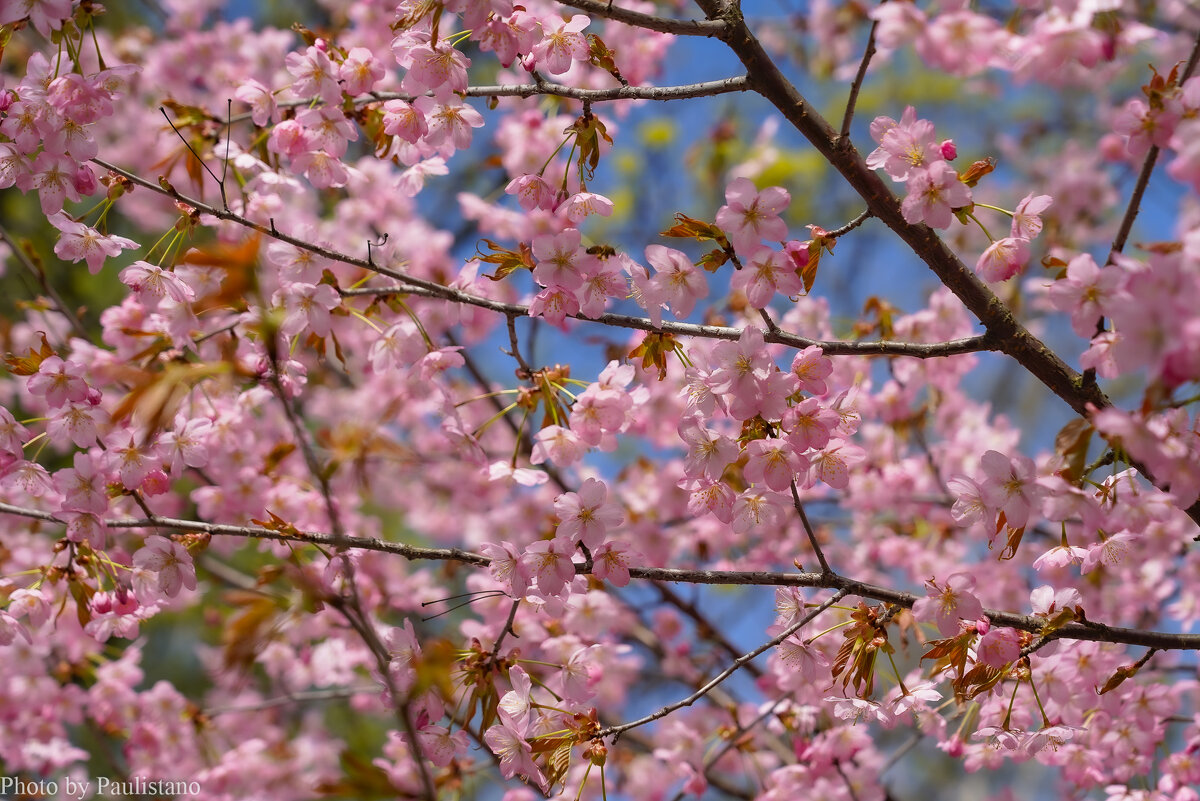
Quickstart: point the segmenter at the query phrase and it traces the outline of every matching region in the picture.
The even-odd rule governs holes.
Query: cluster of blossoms
[[[791,238],[798,212],[769,141],[717,183],[725,197],[706,222],[681,215],[667,235],[717,243],[702,259],[655,242],[627,251],[592,240],[589,227],[620,219],[618,202],[588,188],[617,131],[603,99],[648,88],[675,35],[639,27],[662,3],[593,4],[594,18],[547,0],[373,0],[324,4],[334,22],[319,34],[204,21],[215,2],[164,1],[166,37],[104,31],[97,2],[18,0],[0,8],[3,53],[28,52],[23,75],[0,84],[0,186],[37,194],[61,263],[34,273],[52,299],[31,303],[1,332],[9,375],[0,385],[0,494],[6,526],[0,549],[0,761],[8,772],[82,776],[90,759],[81,731],[102,732],[130,775],[198,782],[206,799],[460,793],[488,769],[543,790],[658,799],[669,776],[684,793],[863,799],[885,797],[888,754],[873,733],[904,726],[972,771],[1029,760],[1054,768],[1073,794],[1106,787],[1111,798],[1195,801],[1200,768],[1195,681],[1178,679],[1200,610],[1200,563],[1187,510],[1200,498],[1200,429],[1183,390],[1200,379],[1200,235],[1194,208],[1181,216],[1177,240],[1098,262],[1085,248],[1105,245],[1103,193],[1082,168],[1023,164],[1041,175],[974,267],[986,282],[1005,281],[1029,267],[1033,239],[1049,231],[1051,275],[1028,283],[1091,344],[1080,363],[1101,378],[1146,378],[1146,396],[1136,413],[1094,405],[1035,460],[1018,452],[1018,431],[965,390],[980,345],[966,308],[944,287],[911,313],[873,297],[850,335],[829,299],[812,293],[816,260],[841,236],[811,224],[809,242]],[[1121,1],[1024,0],[1006,25],[960,0],[923,5],[895,0],[870,11],[883,55],[910,45],[925,63],[957,77],[995,69],[1053,85],[1102,86],[1141,40],[1170,63],[1183,37],[1150,30]],[[864,162],[906,185],[902,219],[944,230],[975,213],[974,175],[955,171],[956,148],[912,109],[869,126],[878,147]],[[1128,161],[1165,147],[1170,177],[1200,190],[1200,80],[1174,70],[1113,116],[1099,154]],[[778,588],[766,667],[741,658],[710,612],[719,595],[683,596],[666,583],[648,584],[649,566],[688,580],[776,581]],[[532,334],[544,320],[568,334],[617,309],[646,315],[606,318],[640,331],[611,345],[594,382],[572,378],[570,366],[539,367]],[[483,154],[488,192],[455,196],[469,230],[517,244],[467,258],[440,205],[419,196],[465,158]],[[149,682],[140,665],[164,627],[194,625],[201,681]],[[124,295],[92,324],[49,290],[78,262]],[[809,3],[815,51],[844,64],[849,26],[837,3]],[[309,702],[336,699],[389,727],[368,764],[359,751],[369,726],[339,726]],[[695,696],[644,718],[650,679]],[[658,21],[651,29],[720,34],[736,20]],[[1200,24],[1189,4],[1166,1],[1166,30]],[[483,75],[518,88],[483,101],[471,83]],[[611,736],[654,720],[641,750]],[[428,608],[463,596],[471,610],[442,618]],[[713,683],[738,668],[754,677],[752,687]],[[153,139],[166,100],[175,130]],[[93,158],[128,169],[99,176]],[[493,369],[501,340],[514,363]],[[222,206],[208,205],[218,173]]]
[[[904,219],[911,223],[923,223],[940,230],[950,227],[955,215],[969,216],[974,205],[970,186],[976,178],[961,175],[948,163],[957,157],[957,149],[952,140],[937,141],[933,124],[927,120],[917,118],[915,108],[908,106],[899,122],[889,117],[877,117],[870,126],[871,137],[880,145],[867,157],[866,164],[873,169],[883,169],[894,181],[906,183],[907,194],[901,206]],[[987,282],[1005,281],[1023,270],[1031,258],[1030,242],[1041,232],[1043,225],[1040,215],[1052,204],[1051,196],[1028,194],[1017,206],[1012,215],[1010,236],[993,240],[976,262],[975,271]]]

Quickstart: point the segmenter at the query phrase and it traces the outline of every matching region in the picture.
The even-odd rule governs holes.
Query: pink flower
[[[646,260],[655,268],[656,272],[650,283],[657,301],[668,305],[676,319],[683,319],[691,314],[697,301],[708,295],[708,283],[703,273],[681,251],[658,245],[648,245],[645,250]]]
[[[1071,259],[1068,264],[1066,276],[1051,284],[1049,288],[1049,298],[1055,308],[1070,313],[1073,330],[1080,336],[1091,338],[1096,332],[1096,323],[1099,317],[1107,315],[1123,300],[1133,301],[1121,288],[1123,272],[1115,266],[1101,269],[1090,254],[1084,253]]]
[[[819,480],[836,489],[845,489],[849,481],[849,468],[865,460],[866,452],[860,447],[840,439],[810,457],[811,471],[811,480]]]
[[[61,211],[66,200],[79,201],[81,196],[73,181],[78,168],[73,159],[63,155],[58,155],[44,151],[35,158],[31,168],[33,174],[32,185],[38,192],[43,213],[48,216]]]
[[[984,634],[977,645],[977,661],[988,666],[999,668],[1016,661],[1020,654],[1020,632],[1014,629],[992,627]]]
[[[560,521],[556,531],[557,536],[573,542],[579,541],[590,549],[597,547],[602,543],[609,528],[618,526],[624,521],[624,514],[618,504],[607,501],[607,488],[603,482],[589,477],[580,487],[578,493],[570,492],[560,495],[553,506]]]
[[[777,648],[776,657],[771,666],[773,673],[783,689],[797,690],[818,680],[824,669],[828,667],[828,661],[821,651],[795,635],[784,640]]]
[[[195,291],[176,273],[145,261],[136,261],[119,274],[120,281],[128,286],[148,308],[156,308],[160,300],[167,298],[177,303],[186,303],[195,299]]]
[[[1015,209],[1012,221],[1010,237],[1030,240],[1035,239],[1042,230],[1043,224],[1040,216],[1054,201],[1050,195],[1040,195],[1036,196],[1031,193],[1024,197]]]
[[[469,148],[472,140],[471,129],[481,127],[485,124],[481,114],[456,96],[450,100],[435,106],[427,118],[428,130],[425,140],[429,145],[438,148],[438,154],[448,158],[457,150]]]
[[[294,157],[291,165],[294,172],[303,174],[315,188],[321,189],[345,186],[349,182],[350,174],[345,164],[336,156],[323,150],[316,150],[301,153]]]
[[[878,118],[871,126],[872,135],[880,134],[877,138],[880,146],[867,157],[866,162],[871,169],[883,169],[894,181],[905,182],[915,172],[926,168],[935,161],[943,160],[942,149],[936,140],[934,124],[926,119],[916,119],[915,108],[908,105],[899,124],[887,117]]]
[[[468,83],[467,71],[471,62],[462,52],[446,44],[431,45],[424,42],[408,49],[406,57],[408,69],[401,86],[408,94],[421,95],[430,90],[440,101],[449,98],[452,94],[465,91]]]
[[[725,232],[734,248],[745,253],[749,253],[760,246],[762,240],[782,241],[788,238],[787,226],[779,216],[787,207],[790,202],[790,194],[781,187],[769,187],[759,193],[749,178],[737,178],[726,187],[726,204],[717,211],[715,222]]]
[[[285,309],[285,315],[279,329],[282,336],[289,337],[306,330],[320,337],[326,337],[331,331],[331,310],[339,306],[340,298],[336,290],[328,284],[315,285],[304,283],[295,283],[277,292],[273,299],[275,303],[282,303]]]
[[[778,526],[784,514],[780,502],[774,494],[754,489],[747,489],[737,495],[732,505],[730,525],[734,532],[740,533],[762,527],[770,529]]]
[[[688,512],[695,516],[710,513],[723,523],[729,523],[733,517],[734,492],[728,485],[721,481],[696,481],[689,482],[685,489],[691,489],[687,506]]]
[[[610,217],[614,208],[613,202],[605,196],[591,192],[579,192],[568,197],[559,205],[558,210],[566,215],[567,219],[573,224],[577,224],[587,217],[594,214],[604,217]]]
[[[50,618],[51,608],[48,600],[43,590],[30,588],[22,588],[14,591],[9,599],[8,613],[15,618],[25,617],[33,628],[39,627]]]
[[[569,316],[573,317],[579,313],[581,309],[578,297],[572,289],[558,284],[552,284],[541,290],[533,299],[529,305],[529,317],[541,317],[551,324],[563,331],[567,330],[565,319]]]
[[[1026,239],[1009,237],[997,240],[990,245],[979,258],[975,266],[976,273],[984,280],[990,282],[1004,281],[1020,272],[1030,259],[1030,246]]]
[[[344,114],[339,107],[323,106],[303,109],[296,113],[295,121],[304,127],[309,133],[308,150],[313,151],[323,150],[330,156],[339,159],[345,155],[350,141],[357,141],[358,137],[357,127]]]
[[[382,122],[384,132],[410,143],[415,143],[429,132],[427,117],[436,108],[436,102],[431,98],[422,96],[416,98],[410,103],[401,99],[387,100],[383,106],[384,112]]]
[[[1022,455],[1010,457],[990,449],[980,459],[980,464],[986,477],[981,486],[991,507],[1000,509],[1004,512],[1007,526],[1017,530],[1025,526],[1035,505],[1044,493],[1044,489],[1036,481],[1035,467],[1031,459]]]
[[[747,444],[745,451],[748,458],[743,470],[745,479],[753,484],[764,484],[772,490],[782,492],[789,489],[793,480],[807,470],[807,460],[796,452],[787,440],[779,439],[758,439]]]
[[[584,15],[573,15],[568,22],[557,15],[551,18],[549,29],[543,24],[543,39],[535,45],[531,53],[533,65],[544,70],[551,75],[559,75],[569,71],[573,61],[588,61],[590,50],[586,38],[580,34],[590,23],[590,19]]]
[[[411,622],[407,617],[401,627],[395,627],[387,631],[384,637],[385,646],[390,657],[388,670],[399,692],[407,693],[415,683],[417,678],[416,661],[421,653],[421,649]]]
[[[531,464],[541,464],[549,460],[559,467],[568,466],[579,460],[588,448],[577,435],[569,429],[561,426],[552,425],[542,428],[535,436],[535,440],[530,459]]]
[[[529,565],[521,560],[515,546],[505,540],[498,544],[485,542],[480,548],[480,552],[490,559],[489,572],[496,581],[508,586],[510,595],[518,599],[526,593],[532,576]]]
[[[88,399],[89,387],[83,376],[83,366],[71,361],[65,361],[57,356],[49,356],[42,361],[36,374],[30,376],[26,384],[27,390],[34,395],[42,396],[49,407],[58,408],[70,403],[79,403]]]
[[[786,296],[796,296],[804,293],[804,285],[796,270],[794,263],[782,252],[764,246],[756,248],[741,270],[734,274],[731,284],[731,289],[743,291],[752,307],[762,309],[767,307],[777,292]]]
[[[633,550],[629,544],[623,541],[609,541],[604,543],[598,548],[593,550],[593,574],[599,579],[608,582],[617,587],[624,587],[629,583],[630,579],[629,569],[631,561],[639,559],[642,555]]]
[[[959,633],[959,619],[975,620],[983,616],[983,606],[971,591],[975,585],[975,579],[967,573],[960,572],[951,575],[942,587],[934,580],[927,581],[927,597],[917,600],[912,609],[914,617],[921,621],[934,621],[942,637],[951,637]]]
[[[158,588],[165,596],[174,597],[185,587],[190,590],[195,590],[197,585],[195,571],[191,557],[186,548],[177,542],[158,535],[151,535],[145,539],[144,547],[135,553],[133,561],[135,567],[158,574]]]
[[[29,17],[31,23],[42,36],[49,38],[52,32],[60,29],[64,21],[71,17],[72,0],[13,0],[0,5],[0,25],[5,25]]]
[[[339,77],[343,84],[344,91],[352,95],[360,94],[371,91],[374,87],[385,75],[386,71],[383,65],[374,55],[371,50],[363,47],[352,47],[339,68]]]
[[[797,377],[799,384],[799,389],[814,395],[825,395],[828,391],[828,386],[825,380],[832,374],[833,368],[832,361],[823,356],[823,350],[817,345],[807,347],[796,354],[793,359],[790,371]]]
[[[538,592],[541,596],[550,597],[557,596],[575,576],[575,567],[570,556],[575,552],[575,543],[558,536],[550,540],[542,540],[531,544],[520,558],[528,568],[530,575],[536,579]]]
[[[619,258],[593,258],[585,261],[583,270],[584,284],[579,292],[580,302],[580,315],[595,319],[605,312],[608,298],[625,298],[628,294],[628,287]]]
[[[532,276],[545,287],[557,286],[570,290],[577,289],[582,286],[583,280],[581,269],[587,256],[581,248],[581,235],[578,229],[569,228],[557,234],[534,237],[531,248],[536,261]]]
[[[841,720],[854,723],[877,721],[886,728],[890,728],[894,723],[894,719],[890,711],[877,702],[858,698],[826,697],[825,702],[834,704],[834,716]]]
[[[532,699],[532,682],[526,671],[517,665],[509,670],[509,679],[512,684],[513,689],[505,693],[498,702],[498,708],[508,713],[515,726],[522,730],[527,729],[532,713],[534,703]]]
[[[284,155],[294,159],[314,148],[314,134],[294,119],[290,119],[279,123],[273,127],[267,141],[267,147],[268,151]]]
[[[697,415],[686,418],[680,425],[678,431],[680,437],[688,444],[689,448],[684,467],[685,475],[693,479],[705,478],[712,481],[719,480],[728,465],[737,460],[739,451],[737,444],[730,438],[719,434],[703,426],[703,418]]]
[[[101,234],[95,229],[72,220],[63,211],[49,216],[48,221],[62,232],[53,250],[60,258],[74,262],[86,260],[90,274],[98,274],[107,257],[115,257],[124,249],[140,248],[139,244],[123,237]]]
[[[832,435],[841,423],[841,418],[837,411],[821,405],[817,398],[807,398],[786,411],[781,422],[788,440],[799,454],[808,450],[824,448],[829,442]]]
[[[1087,574],[1100,565],[1113,566],[1120,564],[1124,559],[1128,552],[1132,543],[1136,542],[1136,538],[1130,531],[1121,531],[1106,538],[1101,542],[1091,546],[1083,560],[1081,570],[1083,574]]]
[[[1030,592],[1030,601],[1032,613],[1039,616],[1048,617],[1054,615],[1057,611],[1082,605],[1083,601],[1079,591],[1073,588],[1064,588],[1057,591],[1049,585],[1042,585]]]
[[[500,722],[488,728],[483,737],[484,741],[500,761],[501,774],[506,778],[518,775],[535,782],[544,790],[548,788],[548,781],[534,762],[532,756],[532,748],[525,738],[523,729],[504,709],[497,709],[497,715]]]
[[[537,209],[548,210],[553,210],[558,203],[557,192],[546,180],[539,175],[533,174],[525,174],[510,181],[505,190],[507,194],[516,195],[520,206],[526,211],[533,211]]]
[[[953,219],[952,209],[966,206],[971,203],[971,190],[959,180],[956,172],[944,161],[934,161],[927,169],[914,171],[909,177],[907,194],[901,208],[904,219],[910,223],[925,223],[934,228],[944,229],[949,227]]]
[[[277,106],[274,94],[267,86],[254,79],[245,79],[237,88],[234,93],[236,99],[248,104],[251,109],[251,118],[254,124],[260,127],[265,127],[277,115]]]
[[[302,53],[288,53],[285,59],[286,70],[296,79],[292,85],[292,92],[301,97],[316,95],[329,104],[339,104],[341,97],[341,90],[337,77],[337,70],[324,52],[315,46],[310,46]]]

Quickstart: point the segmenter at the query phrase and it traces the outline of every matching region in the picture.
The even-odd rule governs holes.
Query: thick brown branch
[[[927,225],[909,223],[903,217],[898,200],[876,172],[868,168],[861,154],[847,141],[843,139],[785,77],[749,29],[734,3],[727,7],[715,0],[697,0],[698,5],[712,18],[723,17],[729,26],[722,38],[745,65],[754,87],[822,154],[867,203],[873,215],[895,232],[984,325],[996,340],[998,349],[1015,359],[1080,415],[1087,415],[1089,403],[1102,408],[1112,404],[1096,386],[1084,386],[1078,374],[1020,324],[1006,306],[972,272]]]

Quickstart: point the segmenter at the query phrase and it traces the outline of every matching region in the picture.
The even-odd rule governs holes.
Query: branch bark
[[[487,567],[492,560],[484,556],[460,549],[426,548],[349,535],[338,537],[327,533],[275,530],[261,527],[220,524],[155,516],[143,519],[122,518],[103,521],[105,526],[116,529],[159,528],[205,533],[215,536],[231,536],[354,548],[397,554],[413,560],[453,561],[480,567]],[[921,597],[908,592],[860,581],[833,573],[757,571],[726,571],[649,567],[630,567],[630,577],[647,580],[696,584],[784,587],[788,586],[845,590],[848,594],[909,608]],[[984,613],[994,624],[1045,635],[1050,639],[1084,640],[1150,647],[1162,650],[1200,650],[1200,634],[1181,634],[1113,626],[1090,621],[1069,623],[1051,632],[1044,632],[1046,621],[1036,616],[985,608]],[[65,525],[64,521],[46,512],[0,502],[0,512]],[[584,574],[583,565],[576,564],[577,573]]]

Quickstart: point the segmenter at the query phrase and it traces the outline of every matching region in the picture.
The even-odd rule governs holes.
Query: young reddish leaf
[[[489,239],[482,239],[490,249],[491,253],[485,253],[477,247],[476,258],[483,262],[497,265],[496,273],[485,276],[494,281],[500,281],[510,274],[518,270],[525,269],[532,271],[535,265],[532,251],[526,243],[519,243],[517,251],[506,249]]]
[[[1055,439],[1055,449],[1058,456],[1062,458],[1066,465],[1063,471],[1063,478],[1074,484],[1078,484],[1083,477],[1088,449],[1094,428],[1088,420],[1078,418],[1069,422],[1060,430]]]
[[[973,162],[959,177],[960,181],[970,187],[975,187],[982,178],[995,170],[996,160],[991,157],[987,158]]]
[[[615,62],[615,54],[597,34],[587,34],[587,39],[589,46],[589,60],[591,64],[609,73],[624,86],[629,86],[628,82],[621,74]]]
[[[728,253],[719,247],[703,255],[697,264],[710,273],[714,273],[723,265],[728,261]]]
[[[9,369],[14,375],[26,377],[38,373],[41,363],[47,358],[54,355],[54,351],[49,344],[45,332],[39,331],[38,333],[41,339],[41,347],[37,350],[30,348],[26,356],[20,356],[9,353],[5,353],[4,360]]]

